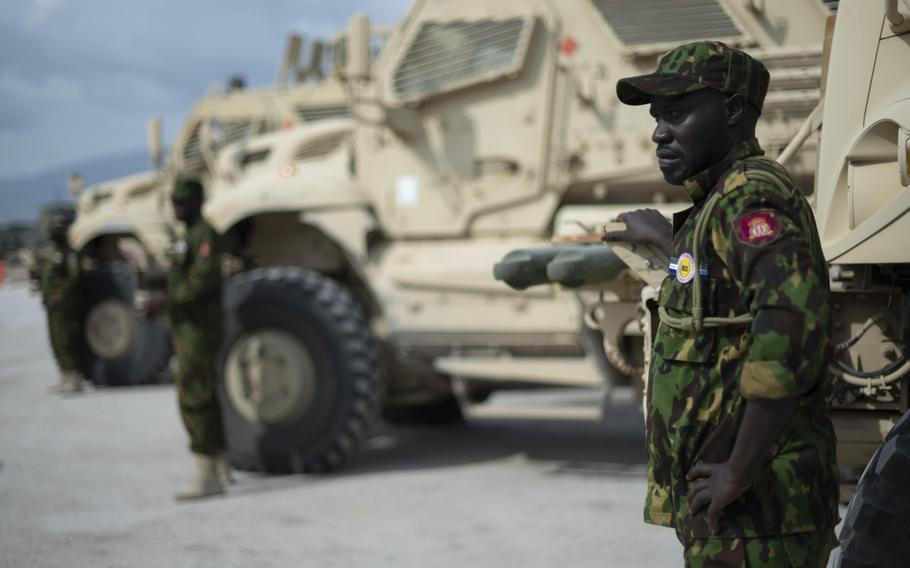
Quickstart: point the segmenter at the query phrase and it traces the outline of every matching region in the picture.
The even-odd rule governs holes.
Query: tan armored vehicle
[[[153,170],[105,182],[84,190],[77,175],[71,181],[71,188],[77,201],[78,215],[69,235],[73,248],[94,261],[95,269],[86,275],[86,294],[84,324],[86,374],[99,384],[111,385],[134,384],[153,380],[168,362],[170,353],[168,336],[161,321],[149,322],[138,316],[133,308],[134,291],[145,286],[150,279],[160,278],[167,265],[166,251],[179,229],[172,215],[168,197],[174,178],[179,174],[197,175],[205,181],[210,177],[220,149],[233,143],[239,144],[261,134],[296,125],[349,114],[341,83],[323,73],[323,60],[328,52],[320,42],[314,43],[308,67],[300,67],[301,38],[292,35],[280,70],[278,86],[266,89],[246,90],[238,79],[233,79],[225,91],[214,90],[198,102],[190,112],[171,150],[168,161],[162,165],[159,120],[150,120],[149,139]]]
[[[841,535],[839,567],[874,566],[889,568],[907,565],[910,553],[907,535],[910,530],[910,309],[910,121],[910,3],[906,0],[840,1],[827,67],[818,167],[813,206],[824,251],[830,266],[833,301],[835,356],[831,371],[835,375],[834,413],[839,461],[849,467],[867,467],[848,510]],[[882,449],[872,453],[887,432]]]
[[[829,9],[823,2],[694,0],[621,2],[608,0],[459,2],[417,0],[371,66],[368,22],[360,16],[352,19],[344,72],[353,118],[276,132],[222,151],[219,170],[231,174],[216,179],[204,215],[232,242],[232,251],[252,268],[227,285],[228,337],[222,362],[224,406],[233,462],[241,467],[275,470],[320,470],[336,466],[353,453],[381,399],[388,418],[450,421],[461,416],[453,390],[462,390],[468,399],[481,400],[495,388],[535,385],[599,386],[638,374],[642,362],[637,317],[640,283],[626,272],[608,295],[610,313],[602,325],[587,325],[591,293],[563,294],[550,287],[517,294],[494,281],[489,267],[510,249],[546,244],[561,226],[582,226],[639,205],[665,204],[672,194],[656,174],[647,116],[621,107],[612,92],[617,77],[644,72],[668,46],[690,39],[717,38],[745,47],[768,63],[774,77],[760,133],[772,152],[783,148],[818,101],[823,28]],[[793,161],[796,169],[810,184],[814,152],[810,147]]]

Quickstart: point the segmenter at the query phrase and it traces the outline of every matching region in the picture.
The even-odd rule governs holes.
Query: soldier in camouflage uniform
[[[196,179],[178,178],[171,196],[176,218],[186,224],[185,239],[174,243],[166,293],[160,290],[153,293],[146,308],[146,314],[152,316],[166,305],[171,335],[177,359],[176,381],[181,415],[190,438],[190,449],[197,459],[198,474],[190,488],[175,495],[178,500],[194,499],[223,493],[229,478],[225,456],[225,439],[216,386],[215,358],[223,336],[221,249],[219,236],[202,217],[203,187]]]
[[[47,322],[51,345],[59,371],[59,384],[50,389],[59,394],[70,394],[81,390],[83,381],[78,362],[80,338],[81,273],[80,258],[68,243],[67,232],[73,221],[73,211],[52,207],[44,212],[41,222],[49,241],[48,248],[40,253],[38,261],[38,279],[47,316]]]
[[[825,395],[830,385],[825,372],[830,355],[828,274],[810,207],[784,168],[764,154],[753,134],[770,78],[763,65],[744,53],[717,42],[697,42],[678,47],[662,57],[655,73],[619,80],[616,93],[625,104],[649,104],[657,125],[653,134],[660,169],[668,183],[685,186],[694,206],[675,215],[672,226],[655,210],[625,213],[626,230],[604,234],[604,239],[646,243],[661,247],[672,260],[659,297],[659,320],[649,373],[647,435],[649,458],[645,521],[675,528],[688,566],[824,566],[835,542],[838,490],[834,434]]]

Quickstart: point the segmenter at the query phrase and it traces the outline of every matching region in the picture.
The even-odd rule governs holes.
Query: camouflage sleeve
[[[715,248],[740,290],[743,304],[753,317],[748,351],[740,379],[740,389],[746,399],[775,399],[799,396],[814,388],[827,355],[829,320],[827,277],[819,268],[820,262],[813,248],[813,236],[804,231],[799,220],[802,197],[787,199],[761,182],[749,181],[738,190],[723,197],[712,220],[711,237]]]
[[[39,280],[43,303],[50,307],[56,307],[71,299],[79,283],[81,272],[77,265],[67,262],[67,256],[59,258],[49,255],[40,263],[39,274]]]
[[[191,245],[194,249],[192,262],[186,272],[185,277],[171,283],[169,294],[170,302],[176,305],[193,303],[221,293],[221,269],[220,240],[214,230],[205,230]]]
[[[52,275],[53,264],[49,259],[43,258],[39,262],[37,269],[38,282],[43,304],[47,306],[52,306],[60,300],[56,298],[52,284],[53,274]]]

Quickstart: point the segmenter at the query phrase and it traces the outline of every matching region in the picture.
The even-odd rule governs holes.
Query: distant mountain
[[[0,177],[0,225],[12,221],[25,221],[30,222],[35,221],[42,203],[52,200],[71,200],[66,180],[71,172],[78,172],[85,178],[87,186],[115,178],[149,169],[150,165],[149,157],[146,150],[136,150],[123,153],[52,168],[42,172],[26,176]]]

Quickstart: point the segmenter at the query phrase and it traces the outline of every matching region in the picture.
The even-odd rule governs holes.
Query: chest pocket
[[[664,359],[697,364],[707,364],[713,361],[717,329],[712,327],[704,328],[699,331],[673,328],[665,323],[660,323],[660,334],[654,351]],[[693,300],[691,283],[684,284],[671,277],[664,280],[660,293],[660,305],[664,307],[670,315],[678,317],[692,313]],[[713,305],[714,288],[710,282],[704,282],[702,292],[706,305]]]

